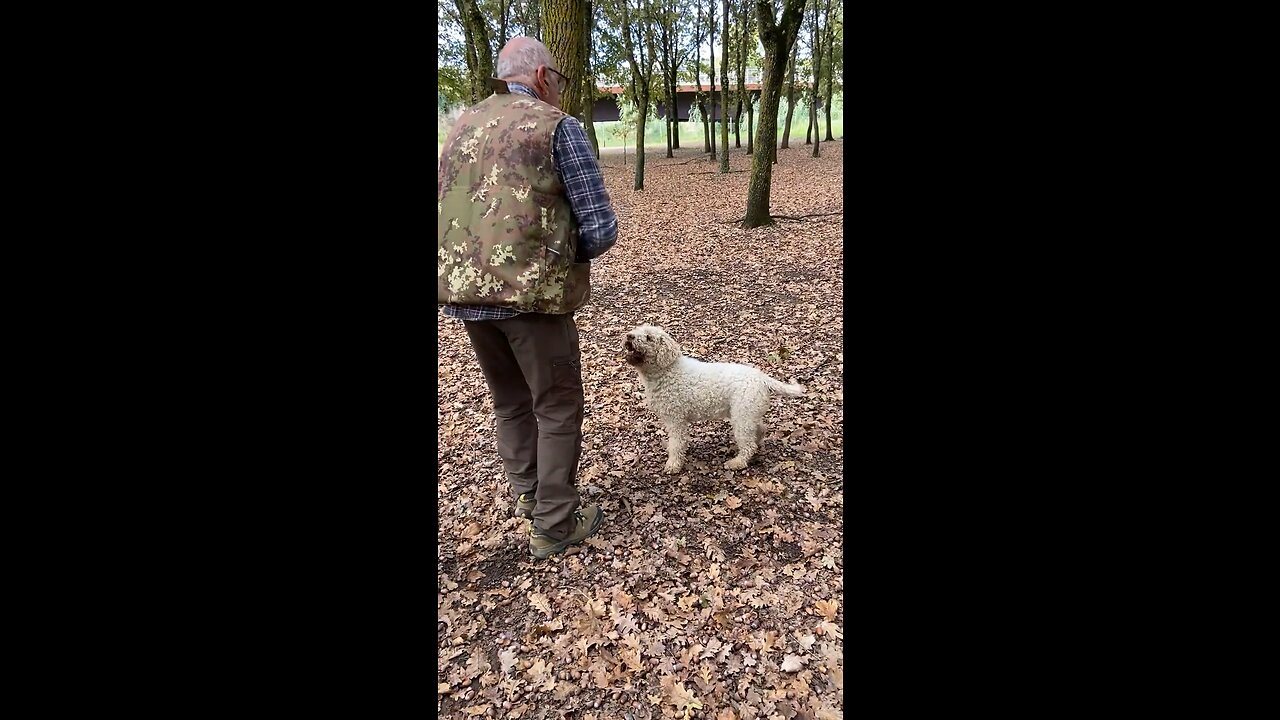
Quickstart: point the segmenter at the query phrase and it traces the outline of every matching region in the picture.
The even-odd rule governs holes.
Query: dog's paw
[[[723,467],[729,470],[739,470],[747,467],[747,461],[735,457],[726,462]]]
[[[669,462],[663,467],[663,472],[667,474],[676,474],[682,471],[682,464],[674,464]]]

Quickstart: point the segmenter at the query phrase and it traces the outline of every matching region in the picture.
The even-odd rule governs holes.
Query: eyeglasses
[[[547,71],[554,73],[559,77],[557,84],[558,94],[563,95],[569,83],[569,77],[548,66],[545,66]]]

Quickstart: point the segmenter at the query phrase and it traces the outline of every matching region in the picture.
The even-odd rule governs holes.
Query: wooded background
[[[558,70],[572,79],[561,108],[581,120],[598,155],[601,142],[590,106],[606,94],[601,87],[618,87],[619,127],[608,129],[634,139],[634,189],[643,191],[647,132],[659,106],[673,109],[679,85],[693,85],[697,91],[687,122],[678,122],[670,110],[660,120],[667,158],[684,144],[700,142],[709,159],[718,160],[719,172],[729,172],[729,136],[753,158],[744,227],[756,227],[773,222],[769,212],[772,167],[777,161],[776,147],[790,147],[793,120],[799,115],[807,125],[805,142],[819,158],[822,140],[833,140],[833,108],[843,108],[843,0],[442,0],[438,3],[440,32],[438,107],[441,117],[441,143],[449,125],[448,114],[487,97],[486,79],[493,76],[498,51],[510,38],[525,35],[540,39],[555,56]],[[758,101],[745,85],[759,77]],[[756,153],[757,146],[771,149],[769,153]]]

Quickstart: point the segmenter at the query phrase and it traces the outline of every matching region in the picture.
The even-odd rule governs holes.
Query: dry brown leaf
[[[829,622],[834,622],[840,604],[834,600],[820,600],[815,603],[815,609],[817,614],[824,617]]]
[[[548,597],[538,593],[530,593],[529,598],[530,604],[535,608],[546,614],[549,618],[554,615]]]
[[[685,689],[683,683],[677,683],[673,685],[671,692],[671,700],[677,709],[682,711],[686,709],[697,709],[702,707],[702,703],[689,691]]]
[[[475,681],[486,694],[470,700],[496,718],[529,719],[542,707],[563,707],[602,718],[622,717],[613,698],[655,701],[661,711],[633,712],[636,720],[712,716],[720,720],[807,720],[835,716],[840,708],[843,580],[839,575],[843,546],[843,313],[838,301],[843,289],[842,229],[836,216],[749,230],[717,222],[742,213],[748,173],[700,175],[700,134],[687,135],[674,160],[650,151],[645,193],[631,191],[631,161],[602,152],[605,181],[619,215],[620,238],[612,250],[593,263],[592,300],[576,312],[585,403],[580,485],[584,503],[598,503],[607,514],[608,530],[573,553],[546,563],[529,561],[523,520],[512,517],[510,502],[493,502],[510,491],[495,447],[493,402],[462,323],[440,316],[438,358],[438,584],[439,652],[442,715],[466,717],[456,695]],[[804,398],[772,398],[760,451],[747,469],[734,472],[721,467],[735,450],[731,429],[724,422],[694,425],[685,470],[673,479],[661,475],[667,434],[644,399],[644,386],[621,352],[621,335],[642,322],[663,325],[691,355],[710,362],[747,362],[807,388]],[[842,204],[841,143],[822,144],[823,157],[814,160],[793,127],[791,149],[779,150],[771,198],[776,212],[796,215],[837,210]],[[734,169],[748,169],[751,159],[735,146],[729,154]],[[743,655],[754,639],[759,653]]]
[[[781,663],[780,668],[786,672],[798,672],[803,666],[805,661],[801,657],[791,654],[786,654],[783,662]]]
[[[518,661],[517,654],[514,649],[507,649],[498,652],[498,656],[501,668],[501,673],[505,675],[510,673],[511,670],[517,665]]]

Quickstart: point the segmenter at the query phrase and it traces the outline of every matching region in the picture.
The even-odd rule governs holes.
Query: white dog
[[[664,424],[668,434],[668,459],[663,471],[673,475],[683,469],[690,423],[728,418],[732,426],[738,453],[724,464],[725,469],[735,470],[744,469],[756,451],[766,431],[762,418],[769,408],[769,391],[784,395],[798,396],[805,392],[802,386],[782,383],[751,366],[733,363],[704,363],[683,355],[680,347],[661,327],[642,325],[627,333],[624,347],[627,362],[636,367],[646,390],[647,403]]]

